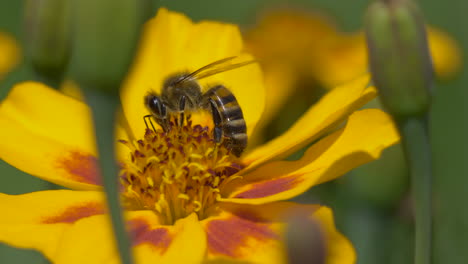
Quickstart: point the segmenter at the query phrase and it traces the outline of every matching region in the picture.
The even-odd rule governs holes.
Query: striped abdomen
[[[242,111],[233,93],[229,91],[226,87],[219,85],[207,91],[204,95],[207,100],[211,102],[213,115],[213,119],[215,126],[215,139],[217,138],[216,133],[217,127],[220,132],[222,131],[222,135],[225,140],[226,147],[230,149],[235,156],[240,156],[247,145],[246,123],[245,122]]]

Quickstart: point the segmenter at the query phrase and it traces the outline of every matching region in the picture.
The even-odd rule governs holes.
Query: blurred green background
[[[410,200],[403,158],[398,145],[386,151],[382,160],[364,166],[337,181],[314,188],[307,194],[297,199],[300,201],[317,200],[334,208],[338,227],[344,233],[353,241],[358,251],[358,263],[412,263],[412,225]],[[468,74],[464,68],[457,78],[450,81],[437,83],[431,123],[435,176],[434,180],[435,232],[435,263],[468,263],[468,208],[465,203],[468,199],[468,164],[467,160],[468,142],[464,135],[468,135],[468,127],[467,108],[464,103],[468,97]],[[183,12],[195,20],[212,19],[235,23],[247,28],[256,21],[256,14],[263,9],[280,4],[288,4],[322,11],[335,18],[341,29],[351,31],[359,29],[362,25],[362,18],[369,1],[363,0],[311,0],[283,1],[261,0],[240,0],[236,1],[202,0],[198,1],[184,0],[161,1],[156,1],[157,5]],[[468,46],[468,21],[465,14],[468,9],[468,2],[461,0],[442,1],[434,0],[418,1],[428,22],[441,28],[452,35],[460,44],[465,54]],[[49,184],[23,173],[0,161],[0,193],[17,194],[48,188]],[[22,27],[23,1],[0,0],[0,30],[8,32],[22,40]],[[0,263],[48,263],[38,252],[14,249],[0,244]],[[33,73],[24,62],[0,83],[0,98],[4,98],[13,84],[19,81],[32,79]],[[295,109],[286,118],[290,123],[303,109]]]

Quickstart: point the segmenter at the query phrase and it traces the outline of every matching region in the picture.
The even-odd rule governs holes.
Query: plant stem
[[[431,153],[431,148],[429,140],[428,125],[428,117],[424,116],[419,118],[415,117],[406,119],[397,123],[402,137],[402,143],[405,151],[406,157],[410,171],[413,197],[414,203],[413,203],[415,215],[415,264],[432,264],[432,176]]]
[[[115,139],[114,135],[116,120],[116,111],[119,105],[119,100],[117,95],[102,92],[99,90],[86,87],[90,89],[84,89],[87,102],[91,108],[93,116],[93,120],[96,133],[96,138],[99,156],[99,164],[108,206],[112,222],[113,230],[117,243],[117,247],[122,264],[129,264],[133,263],[132,259],[130,242],[125,227],[120,201],[118,179],[118,171],[115,156]]]

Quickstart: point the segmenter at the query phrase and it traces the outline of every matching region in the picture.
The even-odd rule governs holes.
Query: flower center
[[[128,146],[131,152],[131,160],[122,166],[120,177],[123,188],[123,201],[126,208],[132,210],[154,210],[166,224],[172,224],[178,219],[185,217],[194,212],[198,214],[200,219],[206,218],[206,210],[214,205],[219,194],[226,184],[236,178],[242,177],[235,174],[243,167],[238,160],[223,144],[214,143],[212,129],[198,125],[193,125],[190,119],[182,126],[173,126],[169,132],[147,129],[144,138],[133,143],[122,140],[120,142]]]

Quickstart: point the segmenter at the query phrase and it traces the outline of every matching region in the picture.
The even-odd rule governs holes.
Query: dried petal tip
[[[431,97],[430,88],[432,84],[433,76],[432,62],[430,57],[425,28],[421,15],[415,5],[409,0],[387,0],[374,2],[368,9],[366,19],[366,33],[369,50],[370,69],[374,83],[379,90],[381,99],[387,110],[397,118],[405,118],[424,114],[429,108]]]

